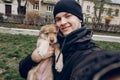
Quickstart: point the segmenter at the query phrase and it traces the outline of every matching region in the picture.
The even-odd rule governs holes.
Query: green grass
[[[2,68],[6,70],[7,71],[1,74],[0,75],[0,80],[25,80],[21,78],[19,74],[18,65],[19,65],[19,61],[25,57],[26,55],[30,53],[35,49],[37,38],[36,36],[22,35],[18,35],[4,34],[0,33],[0,68]],[[120,43],[116,43],[104,42],[96,41],[97,44],[101,47],[106,50],[110,50],[114,49],[115,50],[119,50],[120,48]]]
[[[18,65],[20,60],[28,54],[32,52],[34,50],[36,43],[37,37],[35,36],[30,36],[26,35],[28,36],[20,35],[16,35],[4,34],[0,34],[0,68],[2,68],[6,70],[6,72],[2,74],[0,74],[0,80],[22,80],[19,74],[18,69]],[[15,58],[17,59],[14,59]]]
[[[97,43],[102,49],[109,50],[120,50],[120,43],[114,42],[110,42],[100,41],[96,41],[96,45]]]

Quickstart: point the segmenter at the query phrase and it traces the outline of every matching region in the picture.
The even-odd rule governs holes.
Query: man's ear
[[[84,21],[80,20],[80,24],[81,23]]]

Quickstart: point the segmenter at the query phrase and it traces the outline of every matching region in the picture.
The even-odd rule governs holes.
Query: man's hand
[[[36,48],[33,52],[31,56],[32,60],[38,63],[39,62],[42,60],[52,56],[54,54],[54,50],[53,46],[49,46],[47,54],[44,54],[44,56],[41,56],[39,53],[39,48]]]

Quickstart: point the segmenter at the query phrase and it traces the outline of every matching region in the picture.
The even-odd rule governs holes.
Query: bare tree
[[[25,15],[26,13],[26,6],[28,1],[32,4],[34,5],[36,1],[36,0],[17,0],[18,4],[18,14],[21,15]],[[20,2],[25,1],[25,4],[23,5],[20,4],[22,3]]]
[[[107,2],[111,2],[111,0],[92,0],[94,3],[94,20],[93,21],[95,22],[93,22],[95,26],[95,28],[100,28],[101,21],[102,19],[102,15],[104,11],[105,7],[104,9],[104,4]]]
[[[29,0],[24,0],[26,1],[24,5],[21,5],[21,1],[23,0],[17,0],[18,4],[18,9],[17,10],[19,15],[25,15],[26,13],[26,9],[27,1]]]

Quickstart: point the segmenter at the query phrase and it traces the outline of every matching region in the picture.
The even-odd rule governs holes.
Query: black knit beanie
[[[61,0],[57,2],[54,8],[53,14],[55,19],[55,16],[60,12],[67,12],[72,14],[79,18],[79,19],[83,21],[83,16],[81,7],[78,2],[77,2],[74,0]]]

